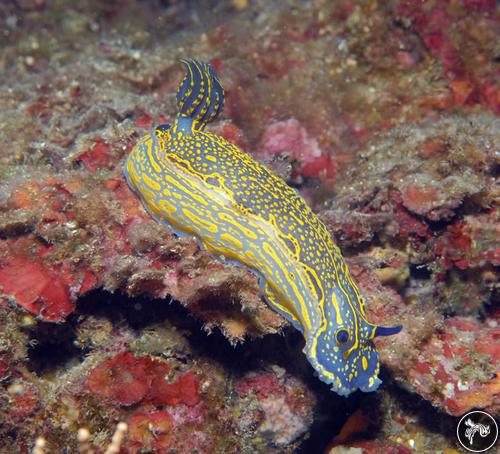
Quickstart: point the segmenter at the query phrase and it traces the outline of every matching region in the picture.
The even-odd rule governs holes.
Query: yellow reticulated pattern
[[[161,126],[141,139],[126,160],[124,172],[130,186],[140,197],[147,211],[157,220],[167,224],[180,234],[191,234],[198,238],[202,246],[217,255],[221,255],[245,265],[260,275],[262,293],[270,306],[282,315],[303,333],[306,342],[304,351],[320,379],[330,384],[338,394],[347,395],[354,390],[372,391],[378,387],[379,357],[371,341],[377,328],[367,321],[364,308],[365,302],[350,274],[342,255],[325,226],[294,189],[249,155],[224,139],[204,130],[205,125],[218,117],[223,106],[224,94],[217,75],[209,64],[185,59],[186,75],[177,94],[179,113],[172,126]]]

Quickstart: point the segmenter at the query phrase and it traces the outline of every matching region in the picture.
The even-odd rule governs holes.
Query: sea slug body
[[[218,77],[210,64],[193,60],[183,60],[186,72],[177,94],[178,115],[172,125],[161,125],[140,140],[126,160],[124,171],[129,185],[139,196],[150,215],[181,233],[195,235],[203,246],[211,252],[247,265],[259,275],[263,294],[269,305],[303,333],[305,340],[304,353],[322,381],[332,385],[332,390],[345,397],[357,389],[367,392],[376,390],[380,383],[378,354],[372,342],[373,337],[399,333],[401,327],[385,328],[368,322],[365,312],[365,299],[354,282],[339,249],[325,226],[294,189],[249,155],[224,139],[204,130],[206,124],[218,118],[223,108],[224,92]]]

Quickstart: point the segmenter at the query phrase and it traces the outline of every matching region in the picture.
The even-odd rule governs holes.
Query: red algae
[[[92,371],[87,379],[87,387],[89,392],[99,397],[109,399],[114,403],[121,405],[131,405],[140,401],[144,398],[150,386],[151,380],[147,372],[150,361],[147,359],[138,358],[128,352],[124,352],[116,355],[112,358],[103,362],[94,369]]]
[[[3,289],[3,293],[14,295],[18,304],[28,311],[48,321],[59,321],[63,320],[74,310],[75,306],[74,302],[70,299],[69,288],[62,276],[55,272],[46,268],[40,263],[34,262],[26,257],[16,257],[11,262],[4,265],[0,268],[0,285]]]
[[[144,112],[140,112],[137,117],[135,121],[135,125],[137,128],[141,128],[145,129],[150,128],[153,126],[153,120],[152,116]]]
[[[247,377],[237,383],[235,387],[236,391],[243,397],[251,393],[255,394],[260,399],[267,397],[272,394],[280,394],[284,391],[284,386],[278,379],[275,373],[269,373],[267,374],[263,374]]]
[[[89,393],[105,398],[118,405],[130,405],[140,402],[151,403],[156,406],[165,405],[176,405],[181,404],[194,405],[200,402],[198,380],[195,374],[191,370],[170,383],[169,379],[170,366],[164,361],[149,357],[137,357],[128,351],[116,355],[110,359],[103,362],[93,369],[87,378],[86,386]]]
[[[110,145],[104,142],[102,138],[96,138],[92,147],[87,151],[79,155],[78,158],[84,165],[89,172],[94,172],[98,169],[105,167],[114,167],[111,161],[111,157],[109,154],[110,149]]]
[[[8,366],[4,360],[0,359],[0,381],[1,381],[8,376]]]
[[[153,376],[149,392],[146,398],[146,402],[150,402],[155,405],[172,405],[185,404],[191,406],[195,405],[200,401],[198,380],[195,374],[191,371],[179,377],[171,383],[166,381],[167,377],[164,371],[158,370]]]

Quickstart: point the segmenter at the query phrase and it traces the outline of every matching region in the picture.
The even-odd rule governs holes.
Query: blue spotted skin
[[[246,265],[260,276],[261,290],[269,305],[303,333],[305,340],[304,352],[321,380],[331,385],[338,394],[346,396],[355,390],[374,391],[380,384],[378,355],[372,342],[374,336],[396,334],[402,327],[386,328],[368,322],[365,311],[365,299],[357,287],[339,250],[325,226],[295,191],[252,157],[224,139],[203,130],[207,123],[219,117],[223,107],[224,93],[217,74],[209,64],[193,60],[182,60],[186,73],[177,93],[178,114],[172,126],[162,125],[140,140],[126,160],[124,172],[130,187],[138,194],[147,210],[154,218],[171,226],[175,231],[196,236],[203,247],[214,253]]]

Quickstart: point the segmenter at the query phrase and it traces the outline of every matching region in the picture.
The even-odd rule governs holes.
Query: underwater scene
[[[500,404],[500,309],[499,304],[500,226],[500,5],[494,0],[74,0],[0,0],[0,454],[383,454],[496,452]]]

